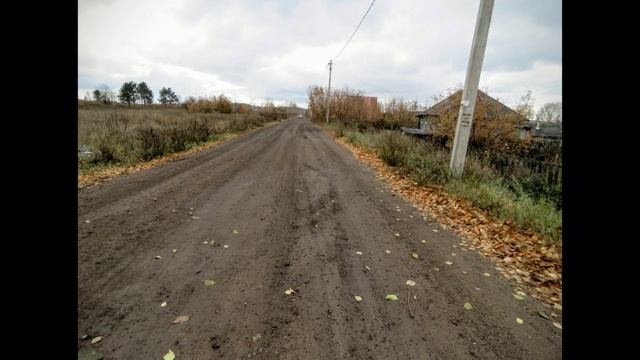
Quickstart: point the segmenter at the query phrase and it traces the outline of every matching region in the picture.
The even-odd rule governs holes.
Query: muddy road
[[[493,264],[475,252],[461,250],[460,239],[389,192],[376,175],[307,120],[290,119],[179,161],[79,190],[78,285],[78,346],[81,351],[92,349],[103,354],[105,359],[161,359],[170,348],[179,359],[561,359],[561,331],[536,313],[546,309],[534,298],[515,299],[511,283],[500,277]],[[104,337],[96,344],[79,338],[84,335]],[[171,324],[180,315],[190,316],[187,322]],[[385,301],[386,294],[397,294],[398,301]],[[407,280],[415,281],[409,299]],[[215,285],[206,287],[204,280],[215,280]],[[465,310],[464,303],[472,304],[472,310]],[[286,296],[289,287],[296,292]]]

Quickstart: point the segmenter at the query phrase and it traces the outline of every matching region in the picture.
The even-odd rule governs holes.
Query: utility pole
[[[456,128],[450,163],[450,171],[455,176],[460,176],[463,171],[471,129],[479,82],[484,55],[492,12],[494,0],[481,0],[478,13],[472,47],[470,55]]]
[[[329,65],[329,72],[328,91],[326,97],[327,97],[326,104],[326,122],[328,125],[329,121],[329,103],[331,87],[331,81],[332,65],[332,61],[331,59],[328,65]]]

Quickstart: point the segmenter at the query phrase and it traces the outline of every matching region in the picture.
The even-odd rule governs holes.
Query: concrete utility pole
[[[457,122],[450,164],[450,171],[455,176],[460,176],[463,171],[471,129],[479,82],[484,55],[492,12],[494,0],[481,0],[477,18],[475,31],[465,81]]]
[[[328,65],[329,65],[329,72],[328,91],[326,97],[327,97],[326,106],[326,123],[329,123],[329,103],[331,87],[331,83],[332,65],[332,61],[331,59]]]

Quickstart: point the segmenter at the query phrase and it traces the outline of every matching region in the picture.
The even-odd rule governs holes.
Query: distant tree
[[[222,113],[231,113],[233,109],[233,105],[230,99],[227,97],[221,94],[220,96],[216,97],[214,97],[213,103],[213,110]]]
[[[176,104],[180,102],[180,98],[179,97],[175,92],[171,91],[170,98],[170,103],[176,103]],[[170,87],[169,90],[171,90]]]
[[[136,100],[137,100],[136,83],[132,81],[128,82],[125,82],[120,89],[118,96],[119,101],[123,103],[127,103],[128,105],[135,104]]]
[[[178,96],[170,89],[172,88],[166,88],[164,87],[160,90],[159,95],[159,102],[163,104],[163,105],[177,103],[179,102]]]
[[[86,92],[84,98],[85,101],[91,101],[93,97],[92,94],[92,92]]]
[[[92,93],[93,100],[104,104],[109,104],[113,102],[115,97],[113,93],[110,88],[106,85],[102,85],[97,89],[95,89]]]
[[[562,122],[562,102],[556,102],[554,103],[547,103],[540,108],[536,116],[536,121],[551,122]]]
[[[144,105],[153,103],[153,93],[152,91],[145,82],[141,82],[137,84],[136,89],[137,98],[141,100],[143,104]]]
[[[535,100],[532,96],[531,90],[528,90],[526,94],[520,98],[520,102],[515,105],[514,110],[526,118],[530,120],[534,118],[535,113],[534,112],[533,107]]]

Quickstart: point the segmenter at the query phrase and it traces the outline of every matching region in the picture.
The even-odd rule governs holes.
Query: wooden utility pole
[[[331,59],[328,65],[329,65],[329,71],[328,90],[326,96],[327,100],[326,101],[326,123],[329,123],[329,117],[330,99],[331,83],[332,65],[332,61]]]
[[[460,176],[463,171],[472,124],[473,117],[479,82],[492,12],[494,0],[481,0],[477,18],[474,36],[465,81],[457,122],[452,151],[450,165],[450,171],[455,176]]]

